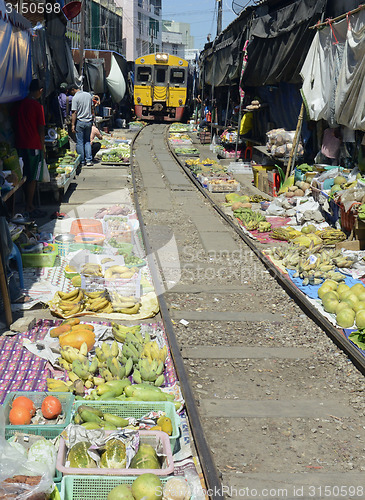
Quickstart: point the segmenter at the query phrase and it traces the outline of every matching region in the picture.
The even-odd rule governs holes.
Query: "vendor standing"
[[[27,179],[25,185],[26,209],[30,217],[42,217],[47,213],[40,210],[36,210],[33,203],[37,182],[42,179],[43,162],[45,157],[45,133],[44,128],[45,124],[44,111],[43,107],[39,101],[42,94],[43,88],[38,79],[33,79],[30,84],[29,89],[29,95],[18,104],[16,120],[17,129],[16,146],[18,150],[19,157],[23,158],[24,168],[23,172]]]
[[[73,96],[71,110],[72,108],[72,132],[76,134],[76,151],[81,157],[81,165],[93,166],[90,138],[93,120],[92,103],[92,97],[90,93],[82,91],[75,85],[70,85],[70,94]]]

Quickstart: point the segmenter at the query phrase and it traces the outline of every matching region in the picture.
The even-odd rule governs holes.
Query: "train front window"
[[[138,67],[137,72],[137,81],[140,82],[149,82],[151,79],[151,67],[147,67],[141,66],[143,67]]]
[[[181,68],[172,68],[170,74],[170,83],[175,84],[180,84],[184,83],[185,77],[185,70]]]
[[[156,83],[165,83],[166,75],[166,68],[157,68],[156,71]]]

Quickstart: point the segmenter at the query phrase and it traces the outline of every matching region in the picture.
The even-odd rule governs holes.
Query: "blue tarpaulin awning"
[[[5,5],[4,0],[0,0],[0,103],[14,102],[23,98],[28,94],[29,84],[32,78],[31,67],[30,48],[31,24],[24,18],[15,12],[7,14],[7,9]]]

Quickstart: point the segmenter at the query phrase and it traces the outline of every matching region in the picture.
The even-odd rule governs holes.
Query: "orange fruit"
[[[41,409],[44,418],[49,419],[54,419],[58,417],[62,412],[62,407],[61,403],[57,397],[53,396],[48,396],[43,400],[42,404]]]
[[[31,416],[34,416],[36,412],[36,408],[34,402],[30,399],[28,397],[22,396],[18,396],[20,397],[15,398],[12,403],[12,408],[17,407],[22,407],[26,408],[30,412]]]
[[[26,408],[21,406],[16,407],[12,408],[9,413],[9,420],[10,424],[15,425],[29,425],[31,422],[31,415],[30,411]]]

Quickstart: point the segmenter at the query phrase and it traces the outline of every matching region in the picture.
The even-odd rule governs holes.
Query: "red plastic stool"
[[[252,160],[253,152],[253,147],[251,146],[247,146],[244,152],[244,157],[245,161],[247,158],[248,153],[249,155],[249,159]]]

